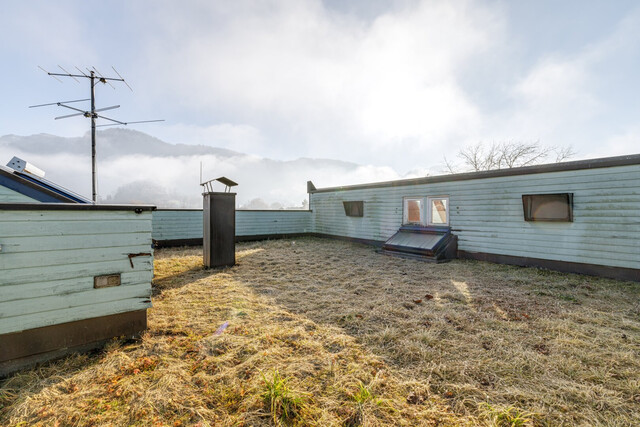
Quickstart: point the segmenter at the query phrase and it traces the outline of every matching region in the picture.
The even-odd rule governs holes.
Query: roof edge
[[[156,205],[126,205],[104,204],[91,204],[69,203],[41,203],[35,202],[33,203],[0,203],[0,211],[7,210],[24,210],[28,211],[45,210],[91,211],[134,211],[139,212],[156,210]]]
[[[15,183],[9,186],[5,181],[5,186],[10,189],[17,192],[39,201],[46,202],[50,201],[51,199],[58,200],[61,202],[76,202],[75,200],[62,193],[56,192],[44,186],[26,178],[16,171],[6,168],[0,167],[0,177],[3,177],[13,181]],[[22,189],[28,189],[26,194]]]
[[[537,165],[523,167],[463,173],[444,175],[440,175],[380,182],[342,186],[328,187],[315,189],[309,193],[316,193],[377,188],[407,186],[423,184],[460,181],[489,178],[511,176],[526,175],[553,172],[581,170],[634,165],[640,164],[640,154],[613,157],[599,158],[566,162]]]

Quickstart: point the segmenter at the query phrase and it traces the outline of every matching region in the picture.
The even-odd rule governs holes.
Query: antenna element
[[[144,123],[165,121],[163,119],[125,122],[113,119],[97,114],[99,112],[119,108],[119,105],[95,109],[95,87],[98,82],[109,85],[115,90],[111,82],[122,82],[132,91],[132,89],[122,76],[112,67],[118,77],[106,77],[95,68],[91,69],[87,68],[88,74],[76,67],[80,74],[72,74],[59,65],[57,66],[65,73],[52,73],[39,66],[38,67],[50,76],[62,83],[58,76],[63,77],[69,77],[79,82],[78,78],[84,78],[90,80],[90,98],[79,100],[49,103],[30,106],[29,108],[40,107],[54,105],[77,111],[77,113],[55,117],[55,120],[78,116],[83,116],[91,119],[91,144],[92,166],[92,199],[94,204],[97,203],[96,140],[96,127],[101,126],[126,125],[138,123]],[[66,105],[67,103],[90,101],[90,110],[84,110]],[[98,118],[114,122],[109,124],[97,125],[96,122]]]

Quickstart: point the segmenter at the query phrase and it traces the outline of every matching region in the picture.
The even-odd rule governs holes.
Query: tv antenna
[[[93,203],[97,203],[97,184],[96,161],[96,127],[134,124],[138,123],[161,122],[165,119],[135,121],[125,122],[107,117],[96,113],[114,109],[121,107],[118,105],[96,109],[95,106],[95,86],[99,83],[107,84],[115,90],[111,82],[122,82],[133,92],[131,87],[112,65],[112,69],[119,78],[105,76],[94,67],[86,69],[87,74],[79,68],[75,67],[80,74],[72,74],[58,64],[58,66],[64,73],[52,73],[39,66],[38,67],[50,76],[62,83],[58,77],[72,77],[76,82],[80,83],[80,79],[88,79],[90,82],[90,98],[77,100],[57,102],[29,106],[29,108],[41,107],[55,105],[76,111],[76,113],[55,117],[55,120],[79,116],[83,116],[91,119],[91,143],[92,165],[92,197]],[[85,110],[67,105],[76,102],[85,102],[90,100],[90,110]],[[110,121],[113,123],[101,124],[95,124],[98,118]]]

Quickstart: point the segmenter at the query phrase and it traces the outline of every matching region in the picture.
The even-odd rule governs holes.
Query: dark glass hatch
[[[390,238],[386,241],[382,247],[382,252],[390,254],[403,255],[408,255],[412,257],[419,257],[434,261],[441,261],[454,258],[457,247],[457,237],[453,235],[448,227],[431,227],[403,226]]]

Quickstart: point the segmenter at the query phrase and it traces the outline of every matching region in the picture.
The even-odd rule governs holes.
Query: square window
[[[424,198],[404,198],[404,203],[403,224],[411,224],[424,225]]]
[[[363,201],[343,201],[344,210],[347,216],[356,217],[363,217]]]
[[[449,197],[428,197],[428,225],[437,226],[447,226],[449,223]]]

